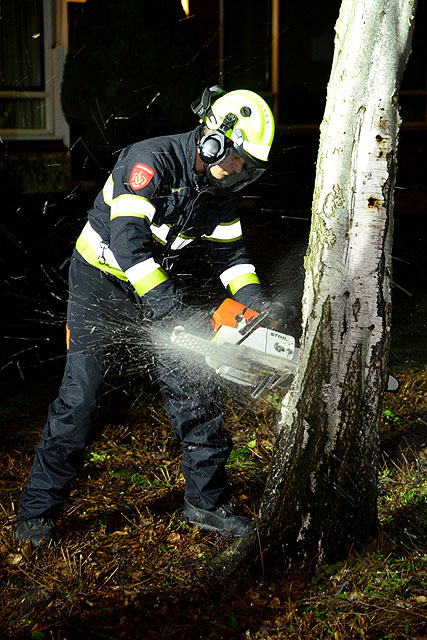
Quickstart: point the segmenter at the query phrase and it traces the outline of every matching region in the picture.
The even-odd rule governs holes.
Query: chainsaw
[[[295,343],[295,338],[274,329],[275,322],[269,318],[268,308],[260,312],[255,311],[228,297],[212,315],[211,322],[215,337],[209,339],[187,332],[183,326],[176,326],[172,333],[171,342],[177,347],[189,350],[203,356],[207,365],[223,378],[234,383],[248,387],[251,397],[257,398],[265,391],[282,390],[288,388],[297,368],[300,352]]]

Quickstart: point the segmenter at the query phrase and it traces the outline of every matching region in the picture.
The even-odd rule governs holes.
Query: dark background
[[[270,296],[286,295],[287,302],[299,308],[304,276],[303,260],[310,224],[310,212],[318,144],[318,125],[322,118],[333,51],[334,25],[341,2],[309,3],[302,12],[300,6],[281,2],[279,73],[279,94],[272,92],[271,33],[271,3],[225,2],[222,27],[219,23],[217,3],[190,2],[190,17],[186,19],[179,2],[157,1],[154,6],[134,0],[89,0],[86,4],[69,3],[69,51],[62,83],[63,108],[71,127],[70,180],[64,189],[25,194],[11,174],[0,176],[3,199],[1,227],[3,234],[0,291],[2,299],[0,380],[6,401],[10,388],[28,390],[30,384],[47,384],[48,393],[55,393],[63,367],[67,260],[98,189],[103,185],[120,147],[147,136],[191,129],[197,124],[189,106],[204,86],[220,82],[228,89],[244,86],[262,93],[276,110],[278,129],[273,148],[271,168],[262,181],[244,191],[240,210],[255,264]],[[426,5],[419,4],[412,54],[403,80],[401,100],[403,121],[399,146],[394,251],[394,311],[391,365],[396,368],[406,365],[399,350],[403,340],[411,355],[407,366],[421,366],[425,361],[426,264],[427,160],[426,97],[416,89],[426,85]],[[200,305],[214,302],[221,291],[206,273],[208,285],[197,286]],[[0,146],[4,157],[18,149],[31,152],[44,146],[37,142],[17,144],[3,140]],[[187,251],[182,271],[201,264],[197,246]],[[223,57],[218,56],[220,33],[223,39]],[[290,330],[299,335],[298,317]],[[188,282],[188,293],[195,285]]]

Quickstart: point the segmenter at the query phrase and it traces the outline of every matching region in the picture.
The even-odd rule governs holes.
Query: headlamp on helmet
[[[237,90],[226,93],[218,85],[204,90],[201,97],[192,104],[192,110],[199,116],[207,129],[197,146],[202,160],[208,168],[222,162],[231,153],[235,153],[245,160],[244,170],[238,175],[230,175],[218,182],[218,186],[235,191],[242,188],[259,177],[267,167],[267,161],[274,135],[274,120],[272,112],[263,98],[254,92],[247,90]]]

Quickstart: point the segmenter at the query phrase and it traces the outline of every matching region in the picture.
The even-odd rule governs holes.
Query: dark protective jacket
[[[85,228],[77,241],[69,275],[69,300],[67,318],[70,339],[66,367],[58,398],[51,404],[48,420],[38,447],[28,482],[21,497],[20,521],[45,515],[57,515],[58,508],[68,499],[71,483],[82,467],[84,449],[100,431],[108,405],[108,379],[111,369],[110,318],[122,317],[127,322],[140,314],[135,302],[134,291],[144,300],[152,298],[147,306],[161,319],[163,308],[156,312],[155,306],[174,298],[173,285],[163,265],[164,256],[187,245],[195,238],[202,238],[214,268],[231,294],[245,304],[250,304],[248,290],[257,291],[260,287],[254,268],[249,262],[236,210],[236,198],[217,190],[194,171],[197,130],[188,133],[139,142],[123,150],[103,189],[97,197]],[[184,366],[171,366],[168,352],[160,350],[156,355],[155,364],[162,396],[175,433],[183,448],[182,468],[186,482],[185,495],[190,504],[203,509],[211,509],[228,498],[225,468],[231,445],[229,437],[222,432],[222,410],[216,403],[216,386],[212,377],[201,380]]]
[[[195,171],[196,141],[201,132],[200,127],[191,132],[154,138],[130,145],[121,152],[117,162],[103,189],[98,195],[88,217],[88,221],[76,243],[76,250],[87,262],[132,284],[139,296],[149,298],[153,291],[162,296],[173,291],[168,275],[166,258],[171,251],[180,250],[198,237],[203,241],[212,266],[231,295],[249,286],[252,298],[260,292],[259,280],[249,259],[237,211],[237,196],[215,189],[204,175],[200,176]]]

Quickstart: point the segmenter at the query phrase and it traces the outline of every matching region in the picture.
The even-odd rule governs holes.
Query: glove
[[[171,280],[165,280],[153,289],[140,297],[140,301],[144,316],[148,320],[154,322],[173,320],[180,314],[183,306],[181,292],[175,286]]]
[[[282,327],[286,324],[287,314],[286,308],[280,301],[274,301],[268,304],[268,316],[275,324],[275,326]]]
[[[285,329],[295,330],[295,326],[297,319],[297,311],[295,306],[290,304],[285,305],[278,301],[274,301],[269,304],[268,317],[274,322],[274,327],[279,331]]]
[[[265,303],[265,297],[262,291],[261,285],[257,283],[253,283],[246,285],[237,291],[233,296],[234,299],[249,308],[255,310],[259,311],[260,306]]]

